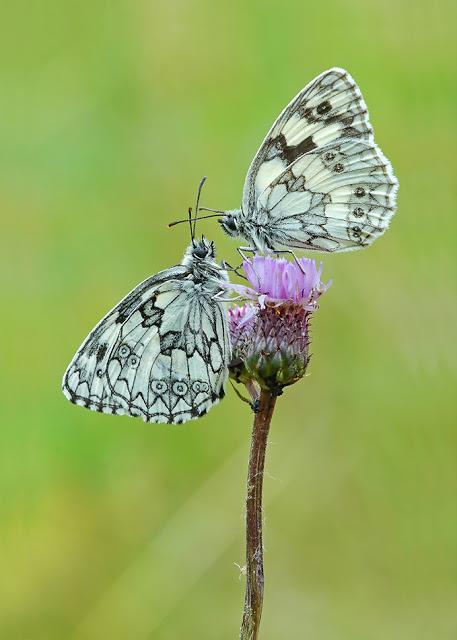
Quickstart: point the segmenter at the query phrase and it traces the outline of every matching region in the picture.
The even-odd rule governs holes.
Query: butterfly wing
[[[366,106],[359,88],[347,71],[339,68],[333,68],[322,73],[304,88],[284,109],[271,128],[253,160],[247,174],[243,194],[243,211],[245,216],[250,216],[255,211],[258,198],[268,185],[299,157],[311,151],[321,148],[339,138],[356,138],[372,142],[373,138]]]
[[[377,147],[371,142],[356,138],[343,138],[308,153],[297,159],[267,187],[259,197],[255,217],[256,221],[268,229],[270,244],[275,247],[294,247],[328,251],[346,251],[369,245],[386,230],[395,211],[397,184],[389,163]]]
[[[89,335],[68,367],[63,380],[63,392],[70,401],[93,410],[141,417],[148,422],[182,423],[202,415],[223,396],[230,353],[227,325],[223,303],[214,299],[215,291],[200,288],[185,266],[177,266],[147,280],[135,289],[101,321]]]

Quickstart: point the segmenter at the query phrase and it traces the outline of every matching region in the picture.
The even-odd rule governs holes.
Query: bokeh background
[[[400,181],[399,211],[387,235],[370,249],[356,254],[324,256],[324,274],[334,282],[313,322],[313,358],[307,378],[281,397],[272,428],[266,479],[266,591],[262,639],[365,640],[451,639],[457,632],[455,464],[455,287],[456,201],[453,183],[456,163],[454,2],[352,1],[303,2],[119,1],[17,1],[3,7],[0,47],[1,348],[0,393],[0,638],[7,640],[156,640],[237,638],[245,584],[235,563],[244,564],[243,502],[250,429],[250,413],[229,389],[228,397],[203,420],[180,427],[145,425],[142,421],[95,414],[69,404],[60,392],[60,377],[78,345],[97,320],[135,284],[156,271],[178,262],[188,239],[186,225],[167,231],[166,222],[186,214],[202,174],[208,175],[203,204],[224,209],[238,206],[247,165],[274,118],[294,94],[319,72],[333,65],[348,67],[363,90],[380,145],[393,164]],[[209,220],[199,228],[216,241],[221,256],[235,263],[235,245]]]

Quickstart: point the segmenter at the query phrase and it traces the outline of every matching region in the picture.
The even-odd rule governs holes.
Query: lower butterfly
[[[202,416],[224,396],[224,387],[227,380],[231,349],[225,305],[219,294],[226,291],[228,276],[226,270],[216,262],[214,243],[202,237],[201,241],[194,240],[196,219],[192,220],[189,208],[189,221],[192,240],[185,252],[182,262],[147,279],[136,287],[98,323],[83,343],[65,372],[62,385],[63,392],[71,402],[100,412],[141,417],[147,422],[179,424]],[[203,177],[198,190],[196,212],[204,181]]]
[[[203,238],[190,244],[180,265],[169,268],[147,279],[130,292],[90,333],[71,362],[64,376],[62,388],[66,397],[74,403],[101,412],[142,417],[147,422],[179,424],[203,415],[223,397],[231,351],[224,303],[217,298],[228,278],[226,272],[215,262],[214,244]]]

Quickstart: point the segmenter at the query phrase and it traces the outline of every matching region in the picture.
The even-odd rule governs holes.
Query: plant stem
[[[262,390],[260,395],[258,412],[254,416],[248,471],[246,506],[246,586],[244,610],[240,634],[240,640],[257,640],[258,636],[262,611],[264,586],[263,555],[262,526],[262,494],[265,458],[268,435],[271,421],[276,401],[276,395],[269,391]]]

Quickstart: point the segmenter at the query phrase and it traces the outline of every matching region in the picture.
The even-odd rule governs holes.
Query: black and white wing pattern
[[[350,75],[344,69],[334,68],[321,74],[301,91],[282,112],[265,138],[249,169],[244,186],[242,210],[239,215],[239,231],[260,250],[296,247],[330,251],[345,251],[369,244],[385,231],[394,212],[397,183],[390,164],[375,144],[366,106],[359,88]]]
[[[182,423],[205,414],[209,408],[223,397],[231,352],[224,303],[214,297],[222,290],[221,283],[227,281],[226,273],[215,263],[210,243],[204,240],[189,246],[182,264],[163,271],[140,284],[103,318],[86,339],[71,362],[64,376],[62,388],[66,397],[74,403],[101,412],[142,417],[146,422]],[[194,250],[204,243],[204,249]]]
[[[343,138],[326,145],[324,152],[317,150],[308,153],[296,160],[265,189],[258,199],[256,219],[268,228],[268,242],[271,247],[292,247],[323,251],[348,251],[368,245],[384,233],[394,212],[394,202],[396,183],[389,164],[376,146],[365,141],[352,138]]]

